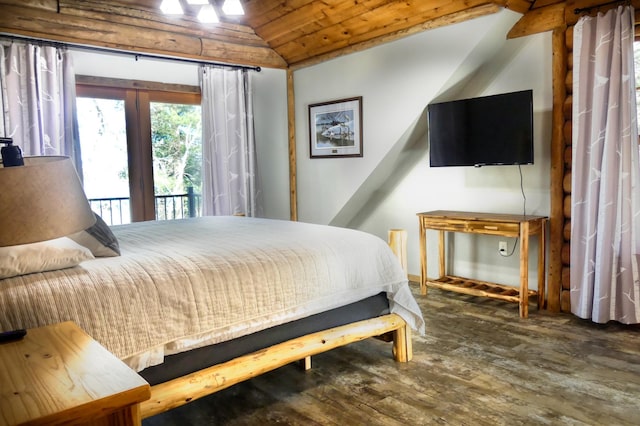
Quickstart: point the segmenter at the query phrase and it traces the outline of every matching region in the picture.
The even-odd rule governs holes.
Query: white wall
[[[272,218],[289,219],[288,139],[287,128],[286,74],[284,70],[264,69],[252,73],[254,93],[255,125],[259,179],[263,187],[264,216]],[[76,75],[84,75],[190,85],[198,86],[198,66],[194,64],[143,58],[137,59],[131,55],[97,53],[84,50],[72,50]]]
[[[418,232],[417,212],[441,209],[512,213],[522,213],[524,206],[518,166],[498,166],[477,168],[429,168],[428,161],[426,107],[429,102],[530,89],[534,92],[535,165],[521,167],[527,214],[549,215],[549,148],[551,133],[551,41],[548,33],[507,41],[505,35],[521,15],[508,11],[434,30],[296,71],[294,75],[295,89],[299,220],[361,229],[386,239],[388,228],[403,228],[408,230],[408,268],[410,274],[419,275]],[[308,104],[354,96],[363,96],[364,158],[309,159]],[[449,239],[455,246],[454,273],[507,283],[517,283],[519,278],[518,249],[510,259],[497,254],[498,240],[508,240],[510,249],[517,243],[514,239],[459,234]],[[428,234],[428,249],[434,254],[437,244],[436,232]],[[436,276],[437,258],[431,255],[429,262],[430,276]],[[536,287],[535,254],[530,276],[532,287]],[[532,241],[532,252],[536,253],[537,242]]]

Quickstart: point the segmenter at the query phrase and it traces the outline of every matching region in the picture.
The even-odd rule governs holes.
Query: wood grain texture
[[[296,151],[297,143],[295,133],[295,96],[294,73],[291,69],[287,69],[286,75],[287,77],[287,108],[288,130],[288,142],[289,164],[289,184],[290,206],[290,220],[297,221],[297,156]]]
[[[565,171],[564,152],[566,144],[565,138],[566,132],[565,102],[567,97],[566,84],[565,86],[567,69],[566,31],[562,29],[555,29],[552,34],[552,84],[553,96],[552,129],[550,153],[551,159],[550,180],[551,184],[550,193],[549,254],[549,267],[547,287],[547,309],[553,312],[560,312],[561,278],[561,272],[562,268],[561,253],[563,242],[562,233],[564,225],[564,198],[563,183]]]
[[[553,30],[565,27],[565,2],[550,5],[540,8],[533,9],[523,15],[523,16],[512,28],[508,33],[507,38],[511,39]]]
[[[292,63],[290,67],[295,70],[313,65],[348,54],[358,52],[385,43],[400,39],[404,37],[424,31],[458,23],[499,12],[501,8],[494,4],[483,4],[437,17],[413,26],[392,32],[386,32],[376,37],[371,37],[359,42],[355,42],[340,46],[334,45],[333,48],[323,53],[318,53],[308,54],[306,58]]]
[[[143,426],[226,425],[255,425],[274,424],[310,426],[321,425],[466,425],[483,426],[506,425],[636,425],[640,414],[640,362],[639,327],[616,324],[598,325],[565,313],[532,312],[527,320],[518,320],[518,305],[432,289],[427,296],[421,296],[416,282],[412,288],[423,311],[427,325],[427,336],[413,335],[414,359],[406,364],[395,363],[388,355],[389,346],[383,342],[367,339],[314,357],[314,368],[305,372],[296,364],[291,364],[180,408],[143,421]]]
[[[521,13],[530,9],[534,0],[432,0],[410,1],[380,0],[351,1],[336,0],[243,0],[245,16],[233,18],[221,14],[219,23],[214,25],[200,23],[197,18],[198,7],[181,2],[186,14],[182,16],[166,16],[159,10],[160,0],[0,0],[0,32],[68,43],[226,63],[281,68],[306,66],[394,40],[429,29],[464,21],[499,11],[505,6]],[[223,0],[210,0],[220,10]]]
[[[398,362],[407,362],[412,358],[410,341],[411,335],[405,322],[396,314],[389,314],[378,317],[310,334],[275,345],[263,350],[258,351],[152,387],[151,398],[141,404],[141,417],[146,418],[176,408],[248,379],[265,373],[282,366],[335,348],[371,337],[394,332],[393,356]]]
[[[70,321],[52,326],[28,330],[27,336],[22,340],[0,345],[0,425],[25,424],[40,425],[77,424],[110,415],[103,424],[127,424],[138,412],[132,406],[149,397],[149,384]]]
[[[164,17],[156,5],[149,7],[125,1],[112,2],[71,0],[60,3],[60,10],[51,10],[50,4],[42,4],[36,0],[15,1],[3,0],[0,4],[0,32],[82,45],[87,45],[128,51],[214,61],[281,68],[285,68],[287,64],[266,42],[255,34],[252,29],[245,26],[223,24],[215,27],[202,25],[195,17]]]
[[[388,232],[388,243],[391,249],[398,259],[403,268],[404,270],[406,274],[408,270],[407,265],[407,231],[404,229],[390,229]]]

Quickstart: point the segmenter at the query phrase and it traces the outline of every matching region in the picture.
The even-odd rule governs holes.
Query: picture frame
[[[362,96],[313,104],[309,105],[310,158],[363,157],[362,112]]]

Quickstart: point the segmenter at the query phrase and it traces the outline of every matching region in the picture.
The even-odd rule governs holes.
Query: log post
[[[402,267],[406,274],[408,273],[407,260],[407,231],[403,229],[390,229],[388,232],[388,243],[391,249],[401,263]]]

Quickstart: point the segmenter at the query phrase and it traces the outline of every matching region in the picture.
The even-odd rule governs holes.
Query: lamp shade
[[[68,235],[86,229],[95,223],[95,217],[91,209],[73,164],[69,158],[58,156],[45,156],[41,157],[24,157],[24,166],[8,167],[0,167],[0,246],[9,246],[43,241]]]

